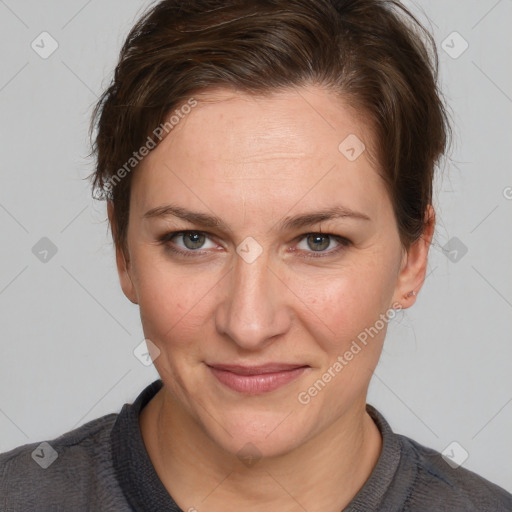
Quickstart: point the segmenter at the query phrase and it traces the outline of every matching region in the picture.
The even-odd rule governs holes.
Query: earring
[[[416,296],[417,294],[414,290],[409,292],[404,296],[404,298],[408,298],[412,296]]]

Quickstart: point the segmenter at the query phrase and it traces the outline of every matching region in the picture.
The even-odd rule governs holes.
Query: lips
[[[213,375],[220,383],[229,388],[240,393],[253,395],[269,392],[279,388],[289,383],[297,378],[310,367],[306,365],[271,363],[266,365],[252,366],[231,365],[219,364],[208,364],[207,366]]]

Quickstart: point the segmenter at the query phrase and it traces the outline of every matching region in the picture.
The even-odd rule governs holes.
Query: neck
[[[140,421],[141,432],[151,460],[160,479],[170,494],[182,510],[198,511],[206,509],[212,512],[236,509],[242,512],[260,511],[264,505],[284,511],[301,510],[329,512],[342,510],[356,494],[370,475],[377,462],[381,449],[382,442],[380,433],[365,409],[365,397],[354,403],[350,410],[325,430],[291,452],[281,456],[262,459],[249,467],[243,465],[235,454],[228,453],[216,444],[186,411],[182,410],[163,387],[141,412]]]

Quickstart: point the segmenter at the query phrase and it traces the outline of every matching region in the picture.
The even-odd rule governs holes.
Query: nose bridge
[[[289,323],[289,315],[287,314],[285,300],[286,295],[283,290],[277,289],[284,286],[269,267],[271,263],[268,256],[268,252],[262,252],[255,258],[244,257],[243,244],[239,246],[238,251],[240,255],[235,260],[229,288],[229,292],[224,302],[220,330],[231,337],[237,344],[248,349],[255,349],[263,345],[271,338],[286,331]]]

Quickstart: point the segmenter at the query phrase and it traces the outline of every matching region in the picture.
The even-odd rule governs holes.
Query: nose
[[[236,257],[233,270],[229,274],[229,279],[224,299],[220,302],[216,314],[216,326],[219,333],[226,335],[240,347],[247,350],[256,351],[275,341],[277,336],[285,334],[290,328],[292,316],[292,310],[288,302],[293,295],[276,271],[269,266],[267,254],[263,252],[255,261],[249,263],[241,257]]]

